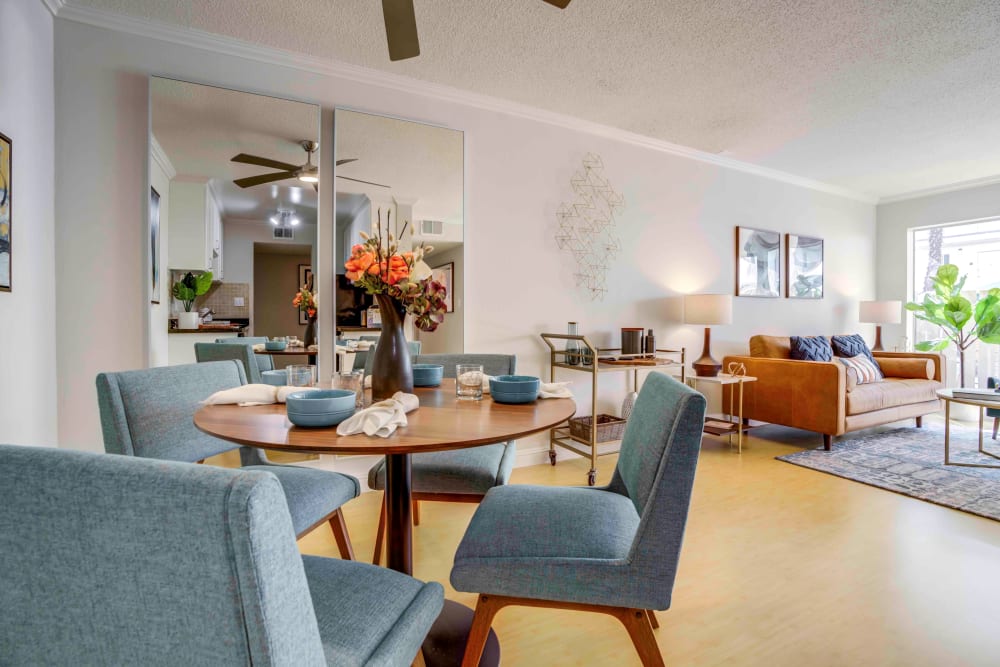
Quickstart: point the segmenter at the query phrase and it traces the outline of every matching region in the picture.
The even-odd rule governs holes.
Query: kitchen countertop
[[[247,327],[244,325],[233,325],[231,326],[201,327],[197,329],[180,329],[172,328],[168,330],[168,334],[192,334],[205,333],[209,334],[214,333],[240,333],[245,331]]]

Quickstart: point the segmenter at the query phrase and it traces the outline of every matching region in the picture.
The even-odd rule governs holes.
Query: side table
[[[721,386],[737,384],[739,390],[730,392],[729,409],[722,419],[706,416],[703,432],[714,435],[728,435],[730,446],[732,443],[732,434],[737,434],[738,453],[742,454],[743,433],[751,427],[743,421],[743,388],[745,383],[756,381],[757,377],[747,376],[737,376],[723,373],[713,377],[698,376],[692,373],[686,376],[686,383],[697,391],[699,383],[715,384]],[[734,401],[739,404],[734,411]]]

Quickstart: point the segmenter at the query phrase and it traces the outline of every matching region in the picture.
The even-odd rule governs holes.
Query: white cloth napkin
[[[550,382],[550,383],[540,383],[539,396],[540,399],[553,398],[574,398],[574,396],[568,388],[569,382]]]
[[[262,353],[266,351],[265,345],[262,343],[252,344],[252,348],[255,353]]]
[[[398,427],[407,425],[406,413],[419,408],[419,400],[416,395],[402,392],[396,392],[391,399],[387,399],[373,404],[368,408],[358,412],[348,419],[340,423],[337,428],[338,435],[344,436],[364,433],[369,436],[375,436],[386,438],[393,434]]]
[[[249,406],[279,403],[285,403],[287,396],[294,392],[307,390],[309,388],[285,386],[280,387],[264,384],[249,384],[216,392],[201,402],[206,405],[214,405],[235,404],[241,406]]]

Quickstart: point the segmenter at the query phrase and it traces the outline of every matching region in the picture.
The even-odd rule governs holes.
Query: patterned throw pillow
[[[857,376],[857,384],[865,384],[878,382],[882,380],[883,376],[877,365],[864,354],[859,354],[852,357],[838,357],[838,360],[842,363],[849,369],[854,369]]]
[[[825,337],[820,336],[808,337],[791,336],[790,341],[790,358],[795,360],[818,361],[831,361],[833,358],[833,351],[829,340]]]
[[[836,335],[832,337],[831,342],[834,355],[838,357],[854,357],[860,354],[864,354],[872,363],[877,364],[871,352],[863,338],[860,334],[855,334],[851,335]]]

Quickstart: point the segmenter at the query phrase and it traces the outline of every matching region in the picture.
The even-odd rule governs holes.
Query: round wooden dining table
[[[318,454],[378,454],[386,457],[386,535],[388,567],[412,576],[411,456],[415,453],[461,449],[521,438],[561,424],[574,415],[577,406],[571,398],[548,399],[517,405],[496,403],[486,393],[481,401],[457,400],[454,379],[445,379],[439,387],[414,389],[421,403],[418,409],[407,414],[407,425],[386,438],[362,435],[339,436],[335,428],[301,428],[290,423],[283,404],[246,407],[231,405],[214,405],[200,408],[193,417],[197,428],[216,437],[254,447]],[[446,606],[424,645],[424,659],[428,665],[460,664],[473,610],[447,600]],[[493,640],[495,651],[484,651],[482,664],[496,664],[500,651]]]

